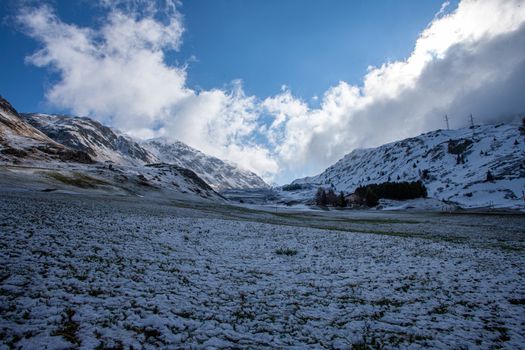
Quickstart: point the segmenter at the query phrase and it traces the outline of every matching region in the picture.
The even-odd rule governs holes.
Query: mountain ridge
[[[375,148],[357,149],[347,154],[337,162],[318,175],[294,180],[292,184],[308,185],[312,187],[332,187],[336,190],[351,193],[359,186],[376,183],[403,181],[422,181],[428,190],[429,197],[457,203],[465,207],[523,207],[523,192],[525,188],[525,138],[520,132],[520,126],[514,123],[484,124],[456,130],[436,130],[413,137],[389,143]],[[488,179],[489,171],[493,179]]]
[[[215,157],[206,154],[180,141],[171,141],[165,137],[160,137],[141,142],[141,145],[153,154],[163,162],[175,164],[189,168],[196,172],[216,190],[233,189],[265,188],[270,187],[257,174],[240,168],[233,164]]]
[[[268,187],[268,185],[259,177],[255,174],[215,157],[210,156],[179,141],[171,141],[166,138],[159,138],[143,141],[136,140],[112,128],[106,126],[91,118],[66,115],[35,113],[22,113],[20,117],[54,141],[70,148],[87,153],[94,161],[136,166],[158,163],[172,164],[192,170],[216,190],[239,188]]]

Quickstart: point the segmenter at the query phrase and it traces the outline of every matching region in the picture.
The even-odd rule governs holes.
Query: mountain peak
[[[4,97],[0,95],[0,108],[7,112],[12,114],[16,116],[20,116],[19,115],[16,109],[11,105],[9,101],[7,101]]]
[[[234,164],[206,154],[180,141],[175,140],[171,140],[165,137],[161,137],[145,141],[141,144],[163,162],[174,164],[191,169],[194,171],[215,189],[220,190],[238,188],[248,189],[249,188],[265,188],[269,186],[256,174],[247,170],[241,169]]]

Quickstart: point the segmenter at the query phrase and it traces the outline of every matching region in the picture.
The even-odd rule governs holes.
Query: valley
[[[525,184],[524,143],[517,124],[491,125],[452,131],[438,131],[372,149],[355,150],[319,175],[295,180],[290,185],[269,186],[256,174],[170,139],[135,140],[89,118],[39,114],[20,114],[5,100],[0,100],[0,337],[1,349],[70,348],[103,349],[286,349],[518,348],[525,343],[525,276],[525,204],[519,194]],[[393,180],[414,182],[428,193],[404,201],[380,197],[372,208],[352,201],[357,187]],[[348,206],[317,205],[315,197],[320,188],[342,196]]]
[[[0,305],[3,314],[0,335],[3,343],[16,348],[33,348],[37,345],[52,348],[252,348],[320,348],[341,349],[379,346],[386,349],[402,347],[420,348],[457,346],[519,348],[525,340],[523,330],[525,271],[525,218],[521,215],[499,215],[392,212],[361,210],[304,211],[284,208],[257,210],[232,204],[180,198],[121,196],[93,192],[78,194],[7,189],[3,185],[0,194]]]

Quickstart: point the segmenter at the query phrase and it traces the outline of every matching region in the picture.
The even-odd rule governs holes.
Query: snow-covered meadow
[[[185,348],[189,349],[280,348],[306,349],[427,348],[501,348],[516,349],[525,347],[525,220],[524,216],[428,215],[356,213],[307,213],[302,216],[292,213],[265,213],[213,204],[50,193],[30,193],[2,191],[0,197],[0,348],[43,349],[71,348],[96,349]]]

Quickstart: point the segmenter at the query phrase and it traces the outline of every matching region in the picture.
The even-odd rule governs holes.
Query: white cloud
[[[186,69],[166,64],[164,53],[169,50],[176,50],[181,46],[184,28],[181,15],[176,12],[176,1],[104,0],[100,2],[107,11],[107,21],[99,28],[83,28],[60,21],[49,7],[26,9],[19,17],[21,23],[25,23],[28,33],[42,44],[42,49],[27,59],[37,66],[54,68],[61,78],[46,94],[50,102],[79,114],[95,116],[134,135],[145,137],[156,135],[172,136],[213,155],[236,162],[271,179],[274,175],[281,182],[320,171],[356,147],[374,146],[442,126],[442,116],[447,113],[456,127],[466,124],[466,116],[472,112],[478,121],[491,121],[513,113],[525,111],[525,100],[522,96],[525,88],[525,8],[521,0],[463,0],[453,12],[446,1],[432,21],[420,35],[412,52],[406,60],[386,63],[379,67],[369,67],[361,86],[353,86],[342,80],[319,97],[319,107],[313,108],[283,85],[277,94],[262,100],[244,94],[240,82],[234,82],[232,88],[197,92],[186,87]]]
[[[473,113],[479,122],[494,120],[513,113],[525,111],[525,102],[522,91],[525,84],[525,7],[520,0],[463,0],[455,11],[448,14],[444,13],[445,6],[419,37],[411,54],[406,60],[386,63],[379,67],[369,67],[362,86],[354,86],[341,82],[324,93],[320,108],[311,108],[297,116],[293,107],[303,102],[291,96],[289,91],[268,99],[263,103],[278,122],[273,131],[281,133],[283,142],[275,148],[281,171],[286,173],[288,168],[296,177],[321,171],[354,148],[375,146],[442,126],[442,117],[447,112],[457,127],[467,124],[467,114]]]
[[[120,12],[112,12],[108,15],[107,22],[97,31],[66,24],[60,21],[48,6],[28,10],[19,15],[20,22],[25,24],[30,34],[43,44],[43,48],[27,58],[29,62],[41,67],[49,66],[59,72],[60,79],[47,93],[47,99],[55,105],[70,109],[77,114],[111,117],[114,124],[126,130],[140,129],[150,125],[154,120],[166,118],[172,105],[192,93],[185,88],[186,73],[183,69],[167,66],[164,62],[163,50],[177,48],[181,41],[182,24],[175,18],[165,26],[151,18],[132,18]]]
[[[42,44],[42,48],[26,60],[39,67],[50,67],[58,72],[59,81],[47,91],[47,98],[52,104],[70,110],[77,115],[89,115],[123,130],[136,137],[148,137],[162,135],[179,139],[209,154],[235,162],[270,179],[278,171],[276,161],[272,159],[270,152],[253,141],[253,133],[258,129],[255,98],[244,96],[240,82],[234,82],[231,91],[216,90],[197,92],[186,87],[186,72],[184,68],[168,65],[165,60],[165,51],[178,49],[182,41],[183,25],[181,16],[175,11],[174,3],[169,1],[162,2],[164,11],[158,8],[158,2],[143,1],[103,0],[100,5],[109,10],[103,25],[97,29],[80,27],[62,22],[48,6],[23,9],[18,18],[29,34]],[[164,18],[158,19],[160,11]]]

